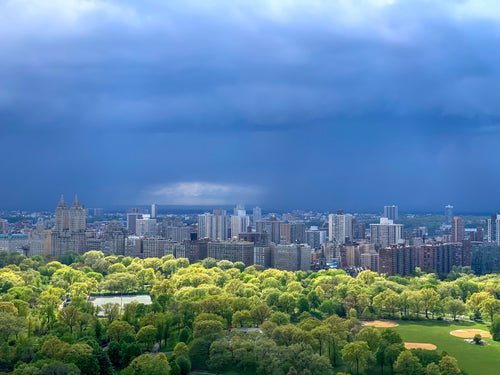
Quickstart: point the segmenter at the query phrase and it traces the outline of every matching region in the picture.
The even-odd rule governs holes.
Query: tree
[[[155,342],[157,334],[157,329],[152,325],[148,325],[141,328],[140,329],[136,335],[136,337],[137,341],[141,343],[146,344],[146,350],[150,350],[151,345]]]
[[[457,360],[453,357],[446,355],[441,359],[439,363],[439,367],[443,373],[445,375],[460,375],[461,373],[460,369],[458,367]]]
[[[432,362],[428,364],[424,371],[425,375],[441,375],[441,372],[439,367],[436,363]]]
[[[494,316],[500,312],[500,301],[496,299],[492,296],[489,296],[491,297],[485,299],[480,305],[480,310],[482,314],[489,316],[491,322],[493,322],[494,318]]]
[[[132,326],[128,323],[124,321],[113,321],[108,327],[107,332],[108,336],[114,340],[119,342],[121,339],[127,335],[135,335],[135,330],[133,326]]]
[[[66,307],[65,307],[60,310],[58,315],[58,319],[63,323],[69,326],[71,334],[73,331],[73,327],[77,326],[79,321],[80,321],[81,316],[81,312],[80,311],[76,306],[71,305]]]
[[[211,344],[210,349],[210,358],[208,362],[208,367],[216,372],[222,372],[231,365],[232,361],[232,352],[230,349],[230,342],[223,340],[217,340]]]
[[[486,292],[475,292],[477,293],[473,293],[467,301],[466,304],[469,309],[473,311],[476,316],[480,316],[480,312],[482,303],[486,300],[492,297],[490,293]]]
[[[493,340],[498,341],[500,341],[500,317],[497,317],[493,322],[490,328],[490,331],[492,335]]]
[[[0,342],[7,342],[10,336],[14,335],[18,335],[24,327],[24,319],[15,316],[9,313],[0,313]]]
[[[92,375],[99,374],[100,372],[98,360],[95,356],[89,355],[79,355],[76,359],[75,363],[80,370],[82,375]]]
[[[421,290],[420,289],[421,298],[423,307],[425,312],[426,318],[428,318],[428,312],[431,311],[431,313],[435,309],[438,302],[439,302],[440,298],[439,294],[433,289],[431,288],[425,288]]]
[[[454,321],[458,315],[462,315],[465,314],[466,310],[466,306],[464,302],[458,299],[450,299],[444,304],[444,308],[445,312],[450,313],[453,317]]]
[[[355,369],[356,373],[359,374],[360,370],[363,371],[367,363],[368,358],[370,354],[370,350],[367,343],[362,341],[357,341],[348,344],[343,348],[342,353],[342,359],[347,362],[351,368]]]
[[[250,312],[251,317],[253,320],[255,325],[259,326],[267,319],[271,316],[272,312],[272,310],[265,304],[260,304],[251,309]]]
[[[374,327],[370,326],[368,326],[361,329],[361,330],[357,335],[357,340],[360,341],[366,341],[371,351],[374,352],[376,351],[380,338],[380,333],[378,329]]]
[[[418,375],[422,374],[423,370],[422,365],[417,357],[413,356],[411,352],[406,350],[401,353],[394,364],[394,370],[397,374],[404,375]]]

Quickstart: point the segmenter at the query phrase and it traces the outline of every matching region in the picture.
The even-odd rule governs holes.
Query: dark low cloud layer
[[[500,63],[500,8],[495,1],[263,1],[217,1],[147,2],[63,0],[13,1],[0,1],[0,153],[3,176],[0,186],[0,208],[52,208],[61,193],[77,193],[88,206],[147,203],[186,204],[192,198],[194,204],[258,203],[264,207],[365,210],[374,210],[387,203],[398,203],[402,210],[438,210],[449,202],[463,212],[498,211],[500,190]]]

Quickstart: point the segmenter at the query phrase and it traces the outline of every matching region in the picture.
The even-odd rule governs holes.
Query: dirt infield
[[[450,332],[451,335],[462,338],[473,338],[475,334],[480,334],[482,338],[492,338],[491,334],[487,331],[479,329],[462,329],[460,330],[455,330]]]
[[[398,323],[387,321],[382,321],[376,320],[374,321],[367,321],[363,322],[363,325],[366,326],[371,326],[379,328],[384,328],[395,327],[399,325]]]
[[[437,349],[436,345],[428,343],[415,343],[405,342],[404,344],[406,349],[416,349],[433,350]]]

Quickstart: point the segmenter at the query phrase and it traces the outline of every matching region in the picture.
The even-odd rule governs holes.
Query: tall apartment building
[[[370,224],[370,242],[375,245],[382,247],[386,247],[398,243],[402,240],[403,224],[394,224],[392,220],[381,217],[379,224]]]
[[[451,230],[451,241],[454,242],[460,242],[464,240],[465,236],[465,220],[459,217],[455,217],[452,219]]]
[[[117,255],[125,255],[125,240],[127,236],[127,230],[121,227],[119,223],[115,221],[106,224],[102,237],[101,242],[101,250],[105,253],[109,253]]]
[[[42,221],[38,221],[36,228],[32,229],[29,234],[29,256],[40,255],[50,255],[51,247],[50,249],[51,237],[51,231],[45,229]]]
[[[55,225],[51,234],[51,255],[56,256],[60,256],[69,251],[73,251],[81,254],[86,251],[86,239],[85,235],[86,223],[86,215],[84,207],[79,204],[77,197],[69,210],[62,196],[61,199],[56,209],[55,220]]]
[[[250,242],[224,241],[226,242],[209,242],[207,249],[207,256],[215,259],[222,260],[228,260],[234,262],[243,262],[247,266],[251,266],[254,262],[254,244]]]
[[[127,229],[130,234],[135,235],[136,233],[136,223],[138,219],[142,219],[143,217],[143,210],[140,208],[131,208],[127,210]]]
[[[260,207],[256,206],[253,210],[252,215],[252,219],[253,223],[255,223],[262,220],[262,211]]]
[[[490,219],[488,219],[487,226],[487,241],[493,243],[500,245],[500,219],[499,215],[495,213],[491,215]]]
[[[182,242],[186,240],[190,240],[193,229],[189,226],[176,226],[160,225],[160,235],[172,241],[177,242]]]
[[[206,213],[202,215],[198,215],[198,238],[200,239],[207,238],[212,240],[223,241],[228,240],[229,225],[230,225],[228,217],[225,210],[213,210],[213,214]]]
[[[404,245],[405,244],[395,245],[379,248],[379,273],[384,273],[390,276],[398,275],[403,276],[408,275],[415,271],[416,263],[416,255],[414,247]]]
[[[256,265],[260,265],[264,267],[268,268],[272,266],[271,261],[271,247],[267,246],[254,246],[254,256],[253,263]]]
[[[383,217],[385,217],[389,219],[394,221],[398,219],[398,206],[394,205],[390,205],[392,206],[384,206],[384,213]]]
[[[307,243],[313,249],[318,250],[316,249],[321,249],[321,244],[325,242],[326,242],[327,233],[326,230],[319,230],[317,226],[312,226],[310,229],[305,231],[305,236],[306,238],[305,243]]]
[[[291,222],[287,223],[283,222],[280,222],[280,243],[282,244],[305,243],[305,237],[306,227],[305,223],[299,222]]]
[[[452,270],[453,266],[471,266],[471,260],[472,246],[470,241],[463,241],[463,243],[436,243],[423,245],[415,248],[416,260],[416,266],[420,267],[423,270],[431,269],[439,273],[448,273]]]
[[[329,214],[329,241],[334,242],[341,244],[345,243],[353,239],[352,226],[352,222],[353,220],[352,215],[344,214],[343,210],[338,210],[336,214]]]
[[[471,267],[476,275],[482,275],[500,271],[500,245],[494,242],[489,242],[481,243],[475,242],[477,243],[472,244],[472,252]]]
[[[230,221],[231,227],[231,238],[235,238],[234,237],[238,238],[239,234],[247,232],[248,228],[250,225],[250,221],[249,216],[245,215],[241,216],[231,216]]]
[[[445,224],[447,225],[451,225],[453,217],[453,209],[454,207],[450,205],[446,205],[448,206],[445,206]]]
[[[362,266],[375,272],[379,272],[379,255],[375,250],[371,250],[367,253],[363,253],[360,255],[361,261],[361,266]]]
[[[271,267],[282,270],[295,271],[301,270],[306,271],[311,269],[312,249],[307,245],[303,244],[299,245],[295,244],[291,245],[286,245],[280,244],[271,246]]]
[[[142,218],[140,218],[136,219],[136,229],[135,234],[138,236],[156,236],[157,232],[157,220],[155,219],[151,219],[150,215],[145,214]]]
[[[280,227],[281,221],[273,220],[268,220],[266,221],[257,221],[256,224],[256,232],[269,234],[270,241],[276,244],[280,244]]]

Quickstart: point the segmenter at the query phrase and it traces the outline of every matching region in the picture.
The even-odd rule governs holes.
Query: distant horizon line
[[[184,209],[191,211],[202,212],[210,211],[214,209],[223,209],[230,210],[236,207],[238,204],[207,205],[166,204],[156,204],[158,209],[173,209],[177,211]],[[307,209],[299,208],[276,208],[268,209],[263,205],[243,205],[247,211],[252,211],[254,207],[261,207],[263,214],[276,213],[282,214],[297,211],[323,213],[334,213],[341,208],[330,210]],[[107,213],[122,213],[131,208],[151,208],[151,205],[156,203],[150,204],[120,204],[104,206],[90,206],[84,205],[86,209],[102,208]],[[444,216],[444,204],[443,211],[408,210],[401,211],[400,206],[396,205],[399,211],[399,215],[421,215]],[[489,216],[495,212],[475,211],[454,212],[453,216]],[[53,209],[24,209],[20,208],[12,209],[0,208],[0,212],[26,211],[27,212],[51,212],[55,211],[55,205]],[[383,213],[383,209],[378,211],[362,210],[351,210],[343,209],[345,213],[352,214],[364,214],[379,215]],[[183,212],[178,212],[174,214],[180,214]]]

